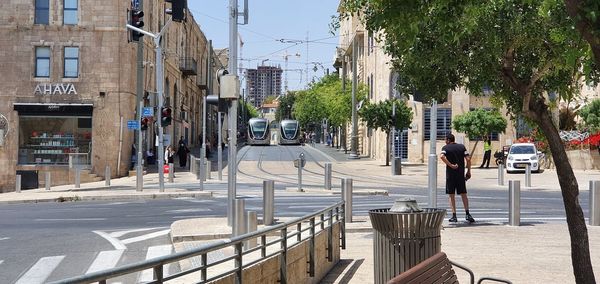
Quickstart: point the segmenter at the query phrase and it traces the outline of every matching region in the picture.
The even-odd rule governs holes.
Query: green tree
[[[264,101],[263,104],[269,104],[273,103],[276,99],[276,97],[271,95],[269,96],[267,96]]]
[[[468,112],[453,118],[452,123],[453,129],[459,132],[465,133],[469,139],[481,139],[485,136],[489,136],[491,132],[504,133],[507,126],[507,121],[500,113],[498,110],[487,110],[480,108]],[[471,150],[471,154],[475,152],[479,140],[476,140],[475,144]]]
[[[573,272],[577,283],[596,283],[590,258],[588,233],[583,212],[579,203],[579,187],[557,129],[553,122],[549,108],[550,103],[543,95],[548,92],[554,92],[562,98],[571,96],[579,90],[579,78],[590,80],[597,79],[598,65],[594,65],[592,54],[599,55],[594,49],[598,44],[598,19],[591,14],[599,12],[597,0],[565,0],[587,11],[577,10],[574,14],[577,21],[593,19],[594,27],[589,30],[583,28],[573,29],[581,25],[568,16],[564,2],[557,0],[537,0],[454,1],[442,0],[419,1],[348,0],[342,3],[343,15],[360,15],[364,21],[367,29],[381,35],[378,39],[383,42],[385,51],[393,58],[392,64],[401,77],[399,87],[406,93],[411,93],[415,90],[437,99],[446,97],[449,89],[465,88],[473,96],[482,95],[484,87],[489,87],[493,92],[493,99],[504,102],[510,115],[520,114],[534,122],[548,140],[560,183],[571,241],[571,256]],[[583,33],[591,33],[590,41],[579,34],[577,30]]]
[[[305,127],[311,124],[320,124],[321,122],[327,115],[323,96],[320,95],[312,90],[308,90],[298,91],[295,103],[293,107],[293,112],[295,119],[299,121],[300,125]]]
[[[276,110],[275,116],[275,120],[280,121],[284,119],[292,118],[292,108],[295,102],[296,94],[297,93],[293,91],[289,91],[286,95],[280,97],[279,100],[279,105],[277,109]]]
[[[589,104],[583,107],[579,112],[579,114],[583,120],[584,126],[590,130],[596,132],[600,131],[600,100],[596,99]]]
[[[360,117],[367,125],[367,127],[375,129],[380,129],[386,133],[388,143],[386,143],[386,166],[389,165],[391,137],[390,133],[393,128],[402,130],[409,127],[412,121],[412,109],[406,105],[406,103],[397,99],[391,99],[387,100],[374,103],[367,103],[363,105],[359,112]],[[393,109],[395,109],[395,116],[392,114],[394,113]]]

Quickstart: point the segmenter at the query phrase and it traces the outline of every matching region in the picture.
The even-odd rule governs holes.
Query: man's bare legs
[[[462,199],[463,206],[466,212],[470,211],[469,210],[469,205],[468,200],[467,193],[464,193],[460,194],[460,195]]]
[[[456,213],[456,207],[455,198],[455,194],[449,194],[449,201],[451,208],[452,212],[452,216],[449,220],[449,222],[457,222]]]

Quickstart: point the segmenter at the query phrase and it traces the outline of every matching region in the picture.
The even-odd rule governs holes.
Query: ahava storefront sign
[[[63,83],[59,83],[55,84],[38,84],[35,89],[34,91],[34,95],[76,95],[78,94],[76,89],[74,85],[70,83],[65,84]]]

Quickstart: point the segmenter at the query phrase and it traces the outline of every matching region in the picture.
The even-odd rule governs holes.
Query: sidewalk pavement
[[[465,265],[473,270],[477,277],[494,276],[508,279],[516,283],[574,283],[570,254],[570,242],[566,223],[540,223],[524,222],[518,227],[508,226],[504,223],[480,223],[451,225],[444,221],[442,233],[442,249],[452,261]],[[165,192],[159,192],[157,173],[144,175],[144,190],[140,192],[135,191],[135,177],[112,179],[110,188],[104,187],[104,181],[84,184],[78,190],[72,185],[52,187],[50,191],[39,189],[0,194],[0,204],[27,202],[130,199],[135,198],[210,197],[213,193],[206,191],[198,191],[196,176],[188,172],[176,172],[175,183],[168,183],[165,175]],[[377,183],[390,188],[399,187],[409,187],[426,190],[427,186],[427,165],[403,164],[403,176],[390,176],[388,167],[382,167],[381,163],[370,159],[350,160],[342,152],[317,143],[313,148],[308,146],[304,149],[324,152],[334,164],[334,173],[361,177],[355,179],[355,188],[359,184]],[[347,250],[342,250],[339,264],[321,283],[372,283],[374,274],[373,261],[373,243],[370,222],[366,216],[357,216],[353,223],[347,224]],[[171,228],[171,235],[177,251],[193,247],[207,239],[228,238],[231,229],[221,220],[200,218],[176,221]],[[504,189],[508,186],[497,186],[497,169],[473,169],[473,176],[468,185],[470,190]],[[549,170],[532,176],[532,188],[522,187],[522,191],[560,191],[555,171]],[[592,263],[596,272],[596,278],[600,280],[600,227],[588,227]],[[588,180],[600,180],[600,171],[575,171],[582,192],[587,190]],[[238,183],[259,181],[251,176],[238,175]],[[507,175],[505,181],[512,179],[523,179],[523,175]],[[220,183],[226,189],[225,182],[212,180],[208,183]],[[443,167],[439,164],[438,173],[443,173]],[[269,167],[282,167],[275,162]],[[320,178],[307,175],[307,180]],[[458,272],[464,283],[465,275]]]

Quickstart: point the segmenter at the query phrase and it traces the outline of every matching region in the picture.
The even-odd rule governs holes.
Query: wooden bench
[[[450,261],[445,253],[439,252],[406,271],[395,277],[387,282],[389,284],[417,284],[440,283],[459,283],[453,267],[457,267],[462,269],[469,273],[470,277],[470,283],[473,284],[475,280],[474,273],[469,269],[463,266]],[[478,284],[486,280],[512,284],[512,282],[502,279],[490,277],[483,277],[478,280]]]

